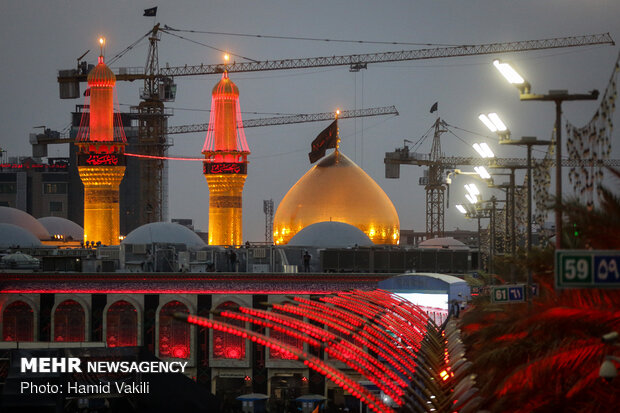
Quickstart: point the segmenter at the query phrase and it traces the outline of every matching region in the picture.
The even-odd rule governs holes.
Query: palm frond
[[[540,383],[541,379],[546,380],[552,378],[556,381],[561,380],[566,380],[567,375],[574,375],[583,369],[589,363],[595,366],[594,360],[599,363],[605,346],[600,340],[588,339],[590,340],[579,340],[570,344],[569,348],[562,348],[537,358],[529,363],[516,369],[513,373],[509,375],[499,387],[498,396],[503,396],[511,392],[530,391]]]

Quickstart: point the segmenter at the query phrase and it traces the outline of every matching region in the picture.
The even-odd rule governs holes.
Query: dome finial
[[[99,39],[100,49],[100,57],[102,58],[104,55],[105,38],[102,35]],[[101,60],[103,59],[99,59]]]

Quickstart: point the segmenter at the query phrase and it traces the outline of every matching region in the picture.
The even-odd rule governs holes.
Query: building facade
[[[246,322],[226,319],[217,314],[222,311],[242,307],[267,311],[270,305],[286,302],[291,295],[304,298],[319,297],[339,291],[375,289],[380,281],[387,278],[387,274],[336,277],[325,274],[292,277],[288,274],[229,274],[216,273],[193,274],[191,283],[187,283],[183,274],[148,274],[159,286],[145,291],[144,274],[122,274],[122,283],[108,281],[106,274],[90,274],[87,284],[66,274],[32,273],[24,279],[6,279],[0,299],[0,354],[28,343],[29,348],[117,347],[142,346],[161,360],[188,362],[187,375],[219,398],[223,411],[233,411],[241,404],[235,399],[242,394],[259,393],[268,395],[271,411],[288,411],[295,408],[295,398],[308,393],[324,395],[334,403],[352,409],[360,404],[355,398],[299,361],[294,360],[285,352],[274,351],[245,339],[226,333],[179,322],[171,316],[176,313],[195,314],[247,328],[281,340],[303,352],[312,351],[304,342],[268,328],[253,326]],[[362,376],[326,355],[320,350],[315,355],[336,364],[357,380],[363,380]],[[64,288],[54,287],[60,282]]]
[[[46,164],[35,158],[26,157],[24,158],[11,158],[8,163],[0,163],[0,206],[4,206],[19,209],[37,218],[49,216],[53,216],[65,218],[69,218],[69,199],[71,188],[69,176],[69,158],[48,158]]]

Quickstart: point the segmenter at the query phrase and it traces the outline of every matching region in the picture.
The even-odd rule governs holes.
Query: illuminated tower
[[[239,103],[239,91],[237,87],[229,78],[225,71],[222,78],[215,86],[212,91],[212,101],[209,125],[205,142],[202,152],[205,156],[203,171],[209,187],[209,226],[208,231],[209,245],[240,245],[242,241],[242,193],[247,173],[247,157],[250,153],[243,129]]]
[[[84,241],[99,242],[106,245],[116,245],[120,243],[119,187],[125,172],[125,157],[124,153],[126,142],[119,114],[114,115],[113,98],[116,79],[114,74],[104,62],[103,53],[104,39],[100,39],[102,50],[97,66],[90,71],[87,81],[88,87],[89,113],[84,113],[76,142],[78,149],[78,171],[84,186]]]

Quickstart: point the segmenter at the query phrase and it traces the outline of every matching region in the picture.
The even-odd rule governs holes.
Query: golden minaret
[[[212,102],[210,120],[206,139],[202,152],[206,158],[203,164],[203,172],[207,181],[209,190],[209,218],[208,237],[209,245],[239,245],[243,243],[242,230],[242,193],[247,174],[247,157],[250,153],[243,129],[239,103],[239,91],[226,72],[212,90]]]
[[[78,171],[84,186],[84,241],[99,242],[105,245],[118,245],[120,241],[119,186],[125,174],[125,157],[124,153],[126,141],[121,125],[117,126],[115,135],[113,98],[116,79],[114,74],[104,62],[103,54],[103,39],[100,39],[102,50],[97,66],[90,71],[87,79],[90,97],[90,106],[88,116],[88,128],[81,128],[76,141],[78,148]]]

